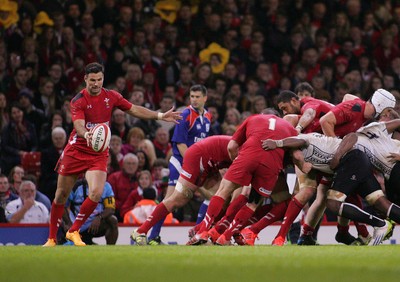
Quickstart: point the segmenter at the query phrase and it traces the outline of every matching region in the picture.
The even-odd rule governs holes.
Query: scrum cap
[[[391,107],[389,108],[394,108],[396,103],[396,99],[395,98],[391,93],[384,89],[379,89],[374,92],[374,93],[371,99],[371,103],[374,105],[376,112],[375,118],[376,117],[386,108]]]

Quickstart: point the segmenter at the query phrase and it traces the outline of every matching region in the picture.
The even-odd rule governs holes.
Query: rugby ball
[[[109,146],[111,137],[111,131],[107,124],[103,123],[100,123],[95,126],[91,131],[93,133],[91,141],[92,149],[96,152],[103,152],[107,150]]]

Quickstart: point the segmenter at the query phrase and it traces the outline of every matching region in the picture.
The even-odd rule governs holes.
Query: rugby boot
[[[152,239],[148,242],[148,245],[154,245],[152,246],[161,245],[166,245],[161,241],[161,237],[159,236],[156,237]]]
[[[348,232],[340,233],[342,232],[337,232],[335,236],[335,240],[339,243],[342,243],[348,245],[352,245],[356,240],[357,239]]]
[[[56,242],[55,239],[53,239],[49,238],[45,244],[41,246],[44,247],[52,247],[56,246]]]
[[[86,244],[82,241],[81,236],[79,233],[79,231],[69,232],[69,230],[66,234],[66,239],[74,243],[75,246],[86,246]]]
[[[219,238],[221,234],[216,231],[215,227],[214,227],[208,231],[208,233],[209,239],[210,239],[212,243],[215,243],[218,238]]]
[[[393,227],[392,223],[386,220],[385,221],[385,225],[381,227],[374,227],[374,231],[372,239],[369,245],[377,245],[381,244],[384,238],[390,233],[393,228]]]
[[[255,242],[255,239],[259,239],[258,238],[257,234],[253,232],[250,228],[245,228],[239,233],[241,234],[243,239],[244,245],[254,246]]]
[[[137,232],[137,229],[131,233],[130,237],[135,243],[135,245],[142,246],[147,245],[147,239],[146,234],[143,233],[143,234]]]
[[[203,231],[203,232],[195,234],[186,244],[187,245],[200,245],[204,244],[208,242],[209,234],[208,236],[208,231]]]
[[[284,245],[286,240],[285,239],[285,238],[281,236],[277,236],[272,242],[272,246],[282,246]]]
[[[297,242],[297,245],[318,245],[317,241],[313,239],[312,235],[304,235],[300,236]]]
[[[231,241],[226,239],[225,235],[223,234],[220,236],[218,236],[220,237],[216,240],[215,245],[225,246],[232,245]]]
[[[364,245],[368,245],[372,238],[372,236],[368,234],[367,238],[360,235],[356,239],[351,245],[361,246]]]

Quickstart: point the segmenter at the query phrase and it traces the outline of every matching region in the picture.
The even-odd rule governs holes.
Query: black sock
[[[368,224],[374,227],[381,227],[385,225],[385,221],[366,212],[354,205],[349,203],[342,203],[340,210],[341,210],[341,214],[339,214],[339,215],[349,219],[355,221]]]
[[[393,203],[389,208],[387,216],[391,219],[395,221],[396,223],[400,223],[400,207],[397,205]]]

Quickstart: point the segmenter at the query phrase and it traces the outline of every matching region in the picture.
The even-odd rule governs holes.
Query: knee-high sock
[[[92,201],[88,196],[82,204],[79,212],[75,219],[75,220],[69,231],[71,232],[78,231],[95,209],[99,203]]]
[[[215,226],[217,232],[221,234],[227,229],[237,213],[247,202],[248,198],[245,196],[241,194],[234,200],[233,200],[226,211],[225,215]]]
[[[153,212],[146,220],[138,229],[137,232],[139,233],[143,233],[148,234],[146,233],[150,230],[149,229],[162,220],[163,221],[169,213],[169,212],[162,201],[161,203],[157,205],[156,209]],[[159,235],[152,237],[153,238],[157,236]]]
[[[272,210],[273,206],[272,204],[265,204],[267,205],[263,205],[257,208],[255,212],[251,218],[249,219],[248,224],[249,225],[255,224],[257,222],[263,218],[266,214]]]
[[[198,224],[203,220],[208,208],[209,202],[211,201],[207,200],[204,200],[199,209],[197,217],[196,224]]]
[[[209,230],[215,219],[219,214],[224,205],[225,201],[224,199],[218,196],[213,196],[210,201],[210,203],[206,213],[205,217],[202,222],[201,226],[198,232],[199,233]]]
[[[53,239],[56,240],[57,236],[57,232],[60,225],[62,221],[62,216],[64,212],[64,205],[62,204],[57,204],[54,202],[53,201],[50,216],[49,237],[49,239]]]
[[[155,238],[160,235],[162,225],[164,224],[165,218],[164,216],[163,218],[154,224],[154,225],[148,238],[149,241]]]
[[[361,209],[363,209],[363,207],[362,200],[360,196],[356,194],[354,194],[346,198],[346,202],[353,204]],[[354,221],[354,224],[357,230],[358,234],[364,237],[366,237],[370,234],[369,233],[365,224],[360,223],[356,221]]]
[[[309,224],[304,223],[302,226],[301,232],[301,236],[302,235],[310,236],[313,235],[315,228],[311,226],[307,225]]]
[[[233,220],[229,227],[223,234],[224,234],[226,239],[230,240],[233,234],[238,233],[244,226],[254,213],[254,211],[247,206],[243,206],[236,215]]]
[[[381,227],[385,225],[385,221],[372,215],[368,213],[367,213],[356,206],[352,204],[345,202],[341,204],[339,211],[339,215],[349,219],[368,224],[375,227]]]
[[[387,215],[387,217],[393,220],[397,223],[400,223],[400,207],[397,205],[393,203],[392,203],[388,210]]]
[[[250,227],[250,228],[253,232],[257,234],[262,230],[273,223],[283,218],[288,207],[290,200],[290,199],[276,205],[269,211],[267,215],[266,215],[257,222]]]
[[[303,209],[304,205],[299,202],[296,198],[292,198],[284,216],[281,227],[278,233],[277,237],[282,236],[282,237],[286,237],[287,233],[288,233],[293,222],[296,218],[302,209]]]

